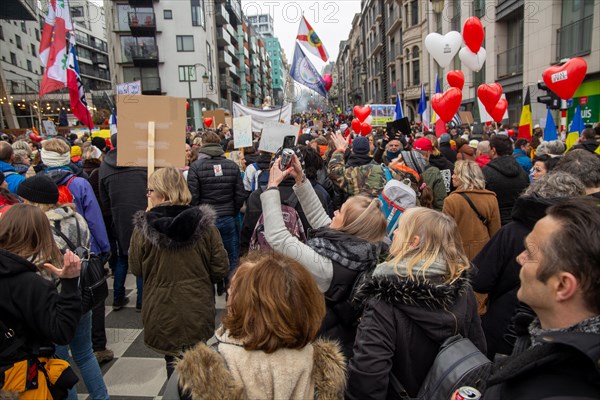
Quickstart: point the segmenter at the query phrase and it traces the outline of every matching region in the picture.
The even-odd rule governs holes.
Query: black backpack
[[[107,281],[107,272],[100,257],[89,250],[81,246],[76,246],[70,241],[68,237],[61,232],[59,221],[55,221],[54,232],[63,239],[71,251],[75,253],[81,260],[81,268],[79,284],[82,300],[82,312],[85,313],[103,303],[108,296],[109,291]],[[78,242],[80,242],[80,227],[76,218],[76,222],[78,237]]]

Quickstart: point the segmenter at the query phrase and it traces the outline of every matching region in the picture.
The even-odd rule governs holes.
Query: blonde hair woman
[[[458,160],[455,164],[451,182],[457,189],[444,200],[443,212],[455,219],[462,239],[464,248],[469,260],[473,259],[489,240],[500,228],[500,216],[498,203],[495,193],[485,189],[485,179],[480,167],[474,162],[469,160]]]
[[[437,211],[421,207],[408,209],[402,216],[391,247],[389,261],[378,265],[369,279],[359,287],[355,301],[364,304],[364,309],[358,329],[354,349],[354,355],[349,364],[349,377],[346,398],[353,399],[376,398],[400,398],[389,379],[398,380],[410,397],[416,397],[420,387],[437,354],[440,344],[448,338],[458,334],[468,338],[483,352],[486,348],[474,294],[465,275],[470,263],[464,252],[456,224],[453,219]]]
[[[291,166],[283,172],[279,166],[280,159],[276,160],[270,172],[268,187],[261,195],[265,238],[273,250],[299,261],[313,276],[327,300],[327,311],[321,332],[323,336],[341,341],[346,355],[350,355],[355,333],[354,323],[356,317],[351,310],[347,310],[343,306],[348,297],[358,275],[363,271],[371,269],[376,265],[381,249],[381,242],[386,234],[387,222],[380,209],[381,205],[379,200],[363,196],[351,196],[334,215],[333,219],[329,218],[312,185],[305,177],[298,157],[294,155]],[[310,225],[313,229],[308,241],[304,244],[287,230],[283,218],[278,187],[281,182],[290,175],[296,179],[294,190]]]
[[[219,232],[215,226],[215,213],[210,206],[204,205],[197,207],[190,206],[191,194],[181,172],[174,168],[163,168],[153,173],[148,180],[147,194],[152,207],[148,212],[140,211],[134,215],[134,227],[129,250],[129,266],[133,274],[142,278],[144,283],[142,317],[145,331],[144,340],[148,347],[164,355],[167,363],[167,372],[170,377],[173,370],[172,361],[183,351],[209,339],[213,335],[215,322],[214,284],[221,281],[228,274],[228,259]]]

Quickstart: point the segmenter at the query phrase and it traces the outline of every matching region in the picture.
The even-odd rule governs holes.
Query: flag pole
[[[283,109],[285,102],[286,95],[288,83],[287,84],[289,76],[287,77],[286,78],[286,82],[285,80],[284,87],[282,104],[280,107],[280,110],[278,118],[278,123],[281,119],[281,117]]]

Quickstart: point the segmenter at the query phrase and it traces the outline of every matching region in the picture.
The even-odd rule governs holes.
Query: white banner
[[[136,81],[132,82],[120,84],[116,85],[117,93],[115,94],[127,95],[125,94],[137,95],[141,95],[141,81]]]
[[[281,108],[275,108],[267,110],[258,109],[244,106],[238,103],[233,103],[233,117],[240,117],[248,115],[252,115],[252,132],[261,132],[266,121],[270,121],[277,122],[284,121],[284,123],[290,123],[292,115],[292,104],[288,103]]]
[[[286,136],[293,136],[298,138],[300,130],[300,126],[279,123],[272,121],[267,121],[264,125],[259,146],[259,150],[272,153],[276,153],[279,148],[283,146],[284,140]]]
[[[253,142],[252,125],[252,116],[249,115],[247,116],[233,118],[233,132],[234,148],[239,149],[237,148],[251,147]]]

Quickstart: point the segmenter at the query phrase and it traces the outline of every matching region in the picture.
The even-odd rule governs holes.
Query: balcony
[[[156,25],[155,14],[152,12],[128,12],[128,22],[131,32],[132,36],[154,36],[156,32]]]
[[[39,94],[39,81],[19,80],[6,80],[7,86],[11,94],[25,95],[28,94]]]
[[[139,45],[131,48],[131,57],[135,67],[149,67],[158,65],[158,47],[154,44],[145,44],[143,43]]]
[[[143,95],[162,95],[161,86],[161,82],[159,77],[154,77],[150,78],[141,78],[142,92]]]
[[[97,65],[101,64],[105,66],[108,66],[109,61],[107,55],[97,53],[93,53],[95,54],[92,54],[91,60],[93,64]]]
[[[221,68],[228,68],[234,65],[233,62],[232,57],[226,52],[220,51],[219,53],[218,60],[220,69]]]
[[[521,74],[523,70],[523,45],[518,46],[498,54],[497,57],[497,79],[505,78],[519,74]]]
[[[593,23],[593,14],[580,20],[565,26],[557,30],[557,42],[558,46],[557,53],[557,61],[566,58],[570,58],[589,54],[591,50]]]
[[[215,14],[216,22],[217,26],[221,27],[225,25],[230,25],[229,14],[223,4],[218,4],[220,5],[216,5],[216,16]]]
[[[221,47],[223,47],[228,46],[231,42],[231,38],[229,34],[226,30],[221,27],[217,29],[217,45]]]
[[[242,21],[242,12],[241,5],[239,0],[226,0],[225,5],[226,9],[230,12],[230,16],[234,23],[241,23]]]
[[[230,74],[235,78],[239,78],[239,73],[238,68],[234,65],[229,68],[229,70]]]
[[[386,25],[387,29],[387,30],[386,34],[389,36],[393,35],[397,29],[401,26],[402,20],[400,16],[396,14],[393,15],[388,17]]]
[[[241,95],[241,93],[240,86],[236,84],[232,84],[231,87],[231,91],[236,94]]]

